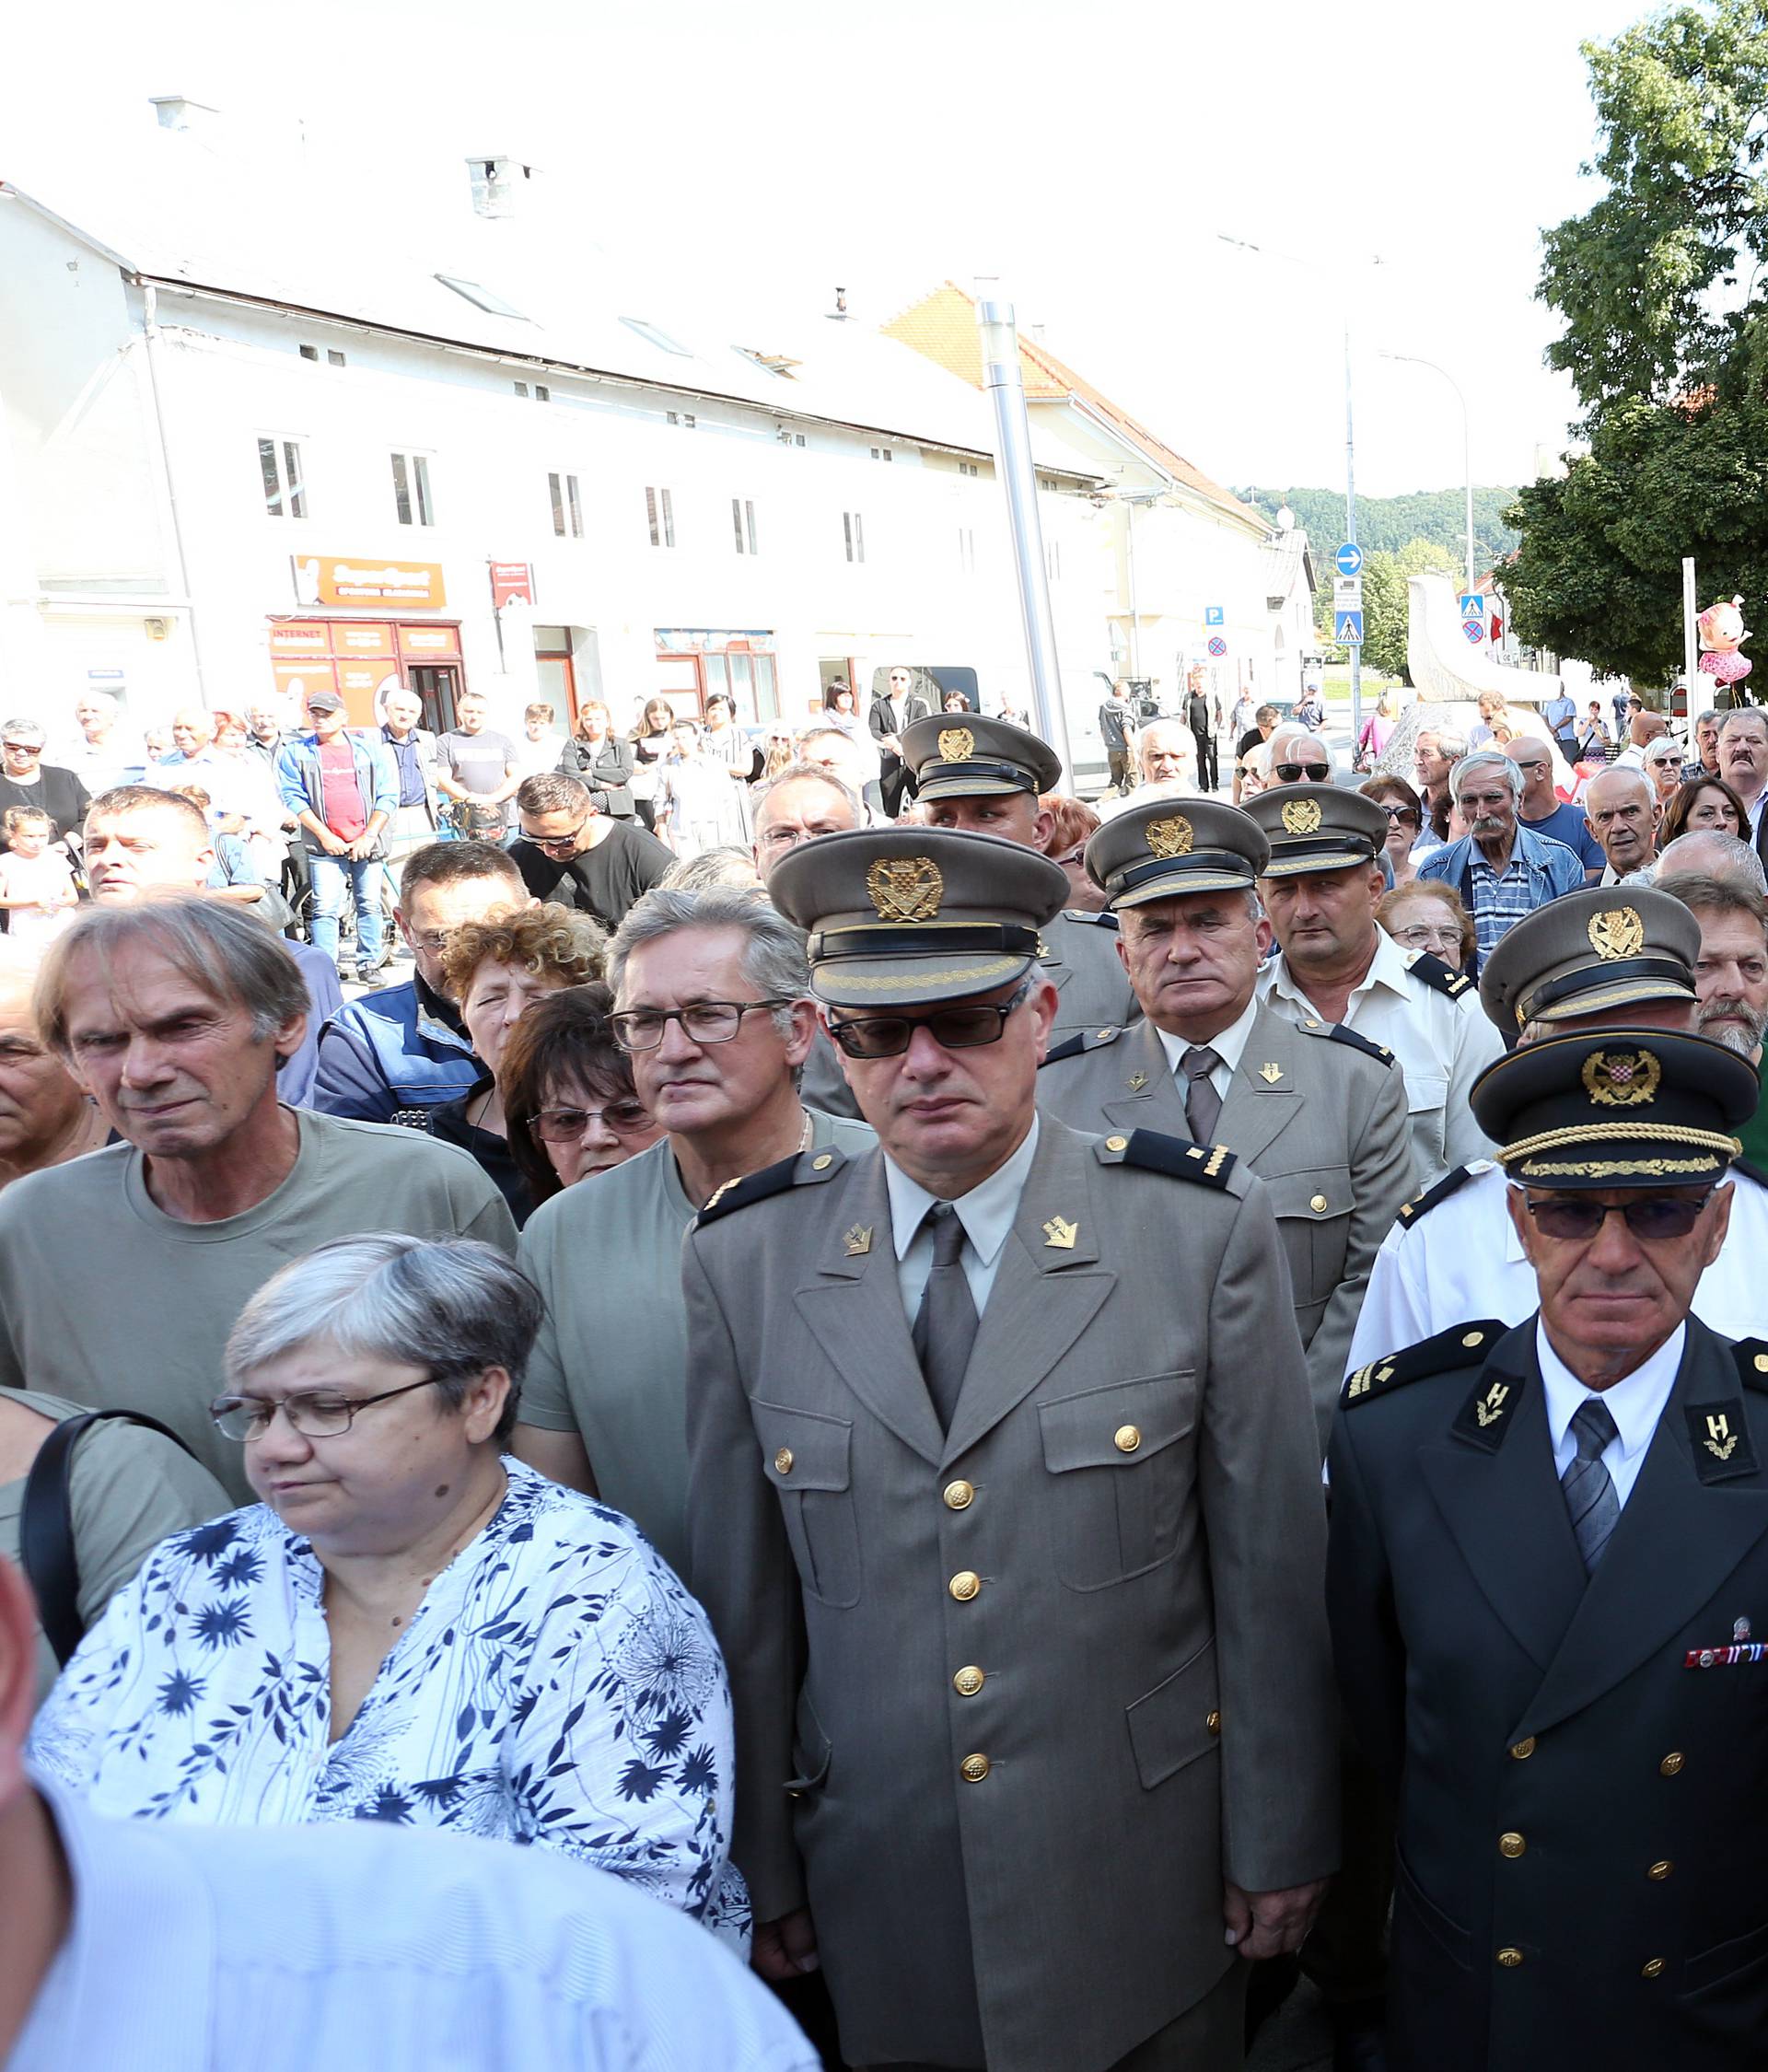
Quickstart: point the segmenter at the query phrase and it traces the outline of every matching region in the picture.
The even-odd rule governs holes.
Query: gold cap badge
[[[1164,860],[1187,855],[1192,852],[1194,837],[1192,823],[1183,816],[1177,815],[1149,822],[1144,833],[1152,857]]]
[[[1642,1050],[1635,1053],[1592,1053],[1582,1068],[1582,1081],[1594,1105],[1626,1108],[1652,1102],[1662,1076],[1660,1063],[1648,1052]]]
[[[1322,822],[1322,811],[1319,801],[1311,799],[1299,799],[1285,803],[1280,810],[1284,830],[1291,835],[1303,836],[1311,834],[1319,830]]]
[[[1587,931],[1591,946],[1602,960],[1610,960],[1636,955],[1644,947],[1646,938],[1643,922],[1635,910],[1630,907],[1605,910],[1592,916]]]
[[[973,733],[967,728],[955,728],[941,730],[937,737],[937,748],[939,759],[945,762],[962,762],[971,759],[974,753],[975,742]]]
[[[887,922],[906,924],[933,918],[939,913],[943,893],[943,877],[931,857],[913,856],[905,858],[878,858],[870,866],[866,879],[867,891],[879,917]]]

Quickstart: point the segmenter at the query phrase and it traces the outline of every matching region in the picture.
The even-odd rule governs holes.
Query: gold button
[[[1221,1726],[1221,1716],[1219,1711],[1211,1711],[1206,1717],[1205,1722],[1206,1731],[1213,1737],[1219,1736]]]
[[[1127,1136],[1115,1135],[1105,1139],[1105,1147],[1111,1152],[1121,1152],[1127,1148]]]
[[[812,1160],[812,1170],[818,1171],[826,1170],[833,1162],[832,1154],[825,1152],[820,1155]]]
[[[1318,1214],[1325,1212],[1329,1205],[1327,1197],[1322,1193],[1316,1193],[1310,1199],[1309,1205],[1312,1211]]]
[[[949,1581],[948,1589],[952,1598],[960,1601],[967,1601],[974,1598],[980,1591],[981,1580],[976,1573],[967,1570],[957,1573]]]
[[[1683,1767],[1685,1759],[1681,1752],[1671,1752],[1663,1758],[1659,1765],[1660,1773],[1666,1776],[1672,1776],[1680,1773]]]
[[[1476,1347],[1483,1344],[1484,1333],[1478,1332],[1470,1332],[1463,1335],[1461,1342],[1465,1347]]]
[[[1768,1355],[1759,1354],[1754,1356],[1753,1364],[1757,1371],[1768,1373]]]
[[[1111,1029],[1108,1027],[1099,1030],[1098,1034],[1098,1039],[1102,1042],[1110,1039],[1111,1032]]]
[[[1114,1444],[1117,1449],[1126,1454],[1132,1453],[1138,1449],[1142,1443],[1142,1436],[1138,1427],[1132,1424],[1127,1424],[1119,1427],[1114,1435]]]
[[[1305,1018],[1304,1026],[1310,1030],[1318,1029],[1321,1024],[1316,1018]]]
[[[1523,1952],[1513,1946],[1506,1946],[1496,1951],[1496,1961],[1499,1965],[1507,1969],[1518,1968],[1523,1961]]]
[[[974,1493],[972,1485],[967,1480],[958,1479],[946,1485],[943,1494],[943,1501],[949,1509],[960,1510],[968,1507],[973,1500]]]
[[[960,1773],[965,1781],[972,1783],[983,1781],[989,1774],[992,1765],[986,1754],[973,1753],[965,1757],[960,1764]]]
[[[968,1697],[974,1696],[983,1689],[985,1680],[984,1673],[980,1668],[973,1665],[967,1665],[956,1672],[952,1680],[954,1687],[960,1696]]]
[[[1519,1857],[1525,1853],[1526,1845],[1524,1837],[1518,1833],[1507,1832],[1500,1836],[1498,1845],[1502,1857],[1512,1859]]]
[[[1655,1958],[1646,1961],[1642,1967],[1642,1976],[1647,1979],[1656,1979],[1663,1973],[1666,1968],[1666,1961],[1660,1958]]]
[[[1510,1747],[1508,1752],[1513,1760],[1527,1760],[1534,1752],[1537,1744],[1535,1737],[1530,1735]]]
[[[781,1447],[774,1458],[774,1465],[777,1473],[783,1476],[788,1475],[792,1471],[796,1458],[789,1448]]]
[[[1663,1881],[1671,1875],[1673,1865],[1669,1859],[1661,1859],[1649,1866],[1647,1873],[1648,1878],[1655,1881]]]

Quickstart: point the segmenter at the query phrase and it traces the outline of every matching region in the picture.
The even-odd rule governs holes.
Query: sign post
[[[1684,681],[1689,695],[1691,716],[1693,710],[1692,702],[1694,680],[1698,668],[1697,603],[1695,562],[1692,557],[1684,557],[1681,562],[1684,627]]]

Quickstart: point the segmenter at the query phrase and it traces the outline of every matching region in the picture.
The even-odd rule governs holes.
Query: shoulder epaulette
[[[1313,1018],[1307,1018],[1297,1025],[1306,1032],[1318,1037],[1342,1042],[1363,1052],[1389,1066],[1394,1064],[1394,1054],[1390,1048],[1374,1042],[1358,1032],[1342,1024],[1322,1022]]]
[[[1106,1027],[1079,1032],[1065,1039],[1048,1052],[1041,1063],[1046,1065],[1080,1055],[1089,1051],[1113,1043],[1124,1032],[1121,1027]]]
[[[1459,1191],[1473,1175],[1473,1166],[1463,1164],[1453,1169],[1430,1187],[1404,1204],[1398,1212],[1398,1221],[1408,1228],[1420,1217]]]
[[[1357,1369],[1344,1382],[1341,1402],[1346,1409],[1409,1382],[1481,1364],[1508,1327],[1495,1319],[1460,1323]]]
[[[1153,1170],[1225,1190],[1238,1161],[1236,1155],[1225,1146],[1202,1146],[1151,1130],[1138,1129],[1107,1136],[1095,1148],[1101,1164],[1121,1164]]]
[[[1768,1341],[1751,1338],[1736,1342],[1731,1349],[1743,1386],[1768,1394]]]
[[[810,1152],[798,1153],[721,1186],[699,1212],[694,1226],[696,1229],[736,1210],[786,1191],[795,1185],[818,1183],[831,1177],[844,1160],[844,1155],[832,1146]]]
[[[1113,933],[1120,932],[1119,916],[1113,912],[1074,909],[1062,910],[1062,918],[1069,921],[1100,927]]]
[[[1475,982],[1462,972],[1428,952],[1420,952],[1408,966],[1408,974],[1452,998],[1459,998],[1473,989]]]

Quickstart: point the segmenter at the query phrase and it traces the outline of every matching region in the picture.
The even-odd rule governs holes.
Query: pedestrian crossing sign
[[[1342,646],[1361,646],[1364,638],[1364,613],[1360,611],[1341,611],[1336,615],[1336,643]]]

